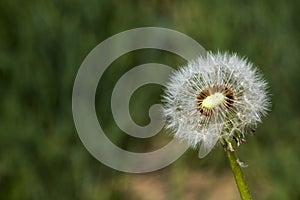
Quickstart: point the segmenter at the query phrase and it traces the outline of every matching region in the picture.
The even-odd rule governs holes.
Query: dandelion
[[[176,138],[187,143],[191,147],[195,148],[199,146],[199,157],[202,158],[207,155],[218,142],[222,144],[227,152],[233,152],[237,146],[246,141],[245,135],[254,131],[257,125],[266,114],[268,110],[270,103],[267,91],[267,85],[262,76],[258,71],[247,59],[238,57],[236,54],[224,54],[218,53],[214,54],[210,52],[205,56],[200,57],[195,60],[190,62],[184,67],[173,73],[170,78],[170,82],[166,86],[165,93],[163,97],[164,105],[164,114],[167,119],[167,128],[171,129],[174,133]],[[236,159],[234,164],[238,164],[238,160],[235,155],[227,155],[232,159]]]
[[[235,150],[230,141],[235,141],[238,146],[245,141],[245,137],[246,133],[251,132],[255,129],[257,123],[261,121],[261,117],[265,115],[269,107],[269,99],[266,91],[267,85],[258,71],[254,68],[252,64],[245,59],[240,58],[235,54],[208,53],[205,57],[200,57],[174,73],[166,87],[165,94],[163,98],[165,103],[164,108],[164,113],[168,120],[167,127],[171,129],[175,132],[175,137],[186,142],[192,147],[200,146],[199,157],[203,157],[207,155],[219,140],[230,151]]]

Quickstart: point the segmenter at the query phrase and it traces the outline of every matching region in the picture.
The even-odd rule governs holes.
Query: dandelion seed
[[[234,147],[231,142],[236,141],[237,147],[245,141],[245,135],[255,129],[257,123],[261,121],[261,117],[267,114],[270,103],[267,91],[267,84],[263,79],[259,72],[254,68],[252,64],[245,59],[239,57],[235,54],[221,53],[214,54],[210,52],[206,55],[188,63],[187,66],[183,67],[171,75],[170,80],[166,87],[165,93],[163,97],[164,105],[164,114],[167,118],[167,128],[173,130],[176,138],[188,143],[190,147],[200,147],[199,156],[201,158],[207,155],[219,140],[227,150],[234,151]]]
[[[238,163],[240,167],[244,168],[248,167],[248,165],[238,159],[237,158],[237,163]]]

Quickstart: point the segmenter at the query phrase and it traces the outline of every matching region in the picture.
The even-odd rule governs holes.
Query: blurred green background
[[[41,199],[45,200],[60,199],[158,199],[240,199],[223,150],[219,145],[205,159],[199,160],[196,151],[190,149],[178,160],[171,165],[161,170],[145,174],[128,174],[111,169],[102,164],[90,155],[81,142],[74,127],[71,106],[72,87],[77,71],[83,60],[94,47],[108,37],[128,29],[146,26],[155,26],[173,29],[184,33],[198,41],[207,50],[236,52],[247,57],[261,69],[270,85],[272,96],[272,111],[258,128],[255,136],[248,136],[248,142],[239,148],[238,153],[241,159],[249,165],[244,171],[251,191],[255,199],[300,199],[300,144],[300,116],[299,111],[300,87],[300,36],[300,20],[299,16],[300,2],[295,0],[283,1],[266,1],[256,0],[244,2],[236,0],[173,1],[167,0],[154,1],[62,0],[32,0],[24,1],[0,0],[0,92],[0,199]],[[166,144],[171,138],[168,134],[162,133],[150,139],[136,139],[125,134],[115,124],[110,109],[110,97],[114,85],[124,72],[137,65],[149,62],[156,62],[170,65],[175,68],[186,63],[182,58],[167,52],[147,49],[135,51],[125,55],[116,60],[104,74],[97,90],[96,107],[100,123],[112,141],[117,145],[125,149],[137,152],[142,152],[156,149]],[[137,124],[147,124],[149,120],[147,114],[150,105],[158,102],[163,88],[156,85],[146,85],[135,92],[130,105],[132,115]]]

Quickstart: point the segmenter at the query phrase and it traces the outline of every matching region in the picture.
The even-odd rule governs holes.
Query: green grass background
[[[75,0],[29,0],[25,1],[9,0],[0,0],[0,7],[0,172],[0,199],[44,199],[136,199],[135,194],[129,191],[124,173],[108,168],[93,158],[84,147],[77,134],[73,123],[71,105],[72,86],[78,69],[85,56],[99,43],[107,38],[124,30],[146,26],[155,26],[169,28],[185,33],[203,45],[206,50],[236,52],[247,57],[261,69],[270,85],[272,96],[272,111],[258,128],[254,137],[248,137],[248,142],[238,150],[240,158],[250,166],[244,170],[254,199],[300,199],[300,159],[300,110],[299,105],[300,87],[300,20],[299,16],[300,2],[295,0],[281,1],[263,1],[259,0],[245,1],[231,0],[177,1],[163,0],[159,1]],[[138,50],[120,57],[105,73],[97,90],[96,105],[99,121],[113,142],[125,149],[138,152],[161,147],[171,138],[166,134],[148,139],[134,139],[122,132],[115,124],[110,109],[110,96],[114,85],[124,72],[137,65],[149,62],[156,62],[170,65],[175,68],[186,62],[171,53],[155,50]],[[222,147],[218,147],[202,160],[197,159],[197,152],[190,150],[181,158],[170,166],[155,173],[161,175],[166,173],[171,186],[165,191],[169,199],[181,199],[182,188],[186,180],[179,175],[186,169],[208,171],[212,170],[216,177],[229,169]],[[148,85],[139,89],[134,95],[130,106],[133,117],[138,124],[148,124],[147,113],[150,105],[159,101],[162,88],[154,85]],[[151,177],[154,173],[148,173],[145,178]]]

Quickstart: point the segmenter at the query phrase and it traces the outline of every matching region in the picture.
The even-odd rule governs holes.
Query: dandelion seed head
[[[267,91],[267,85],[262,76],[252,64],[244,58],[239,57],[235,54],[221,53],[214,54],[210,52],[205,56],[200,57],[192,61],[172,74],[169,82],[166,86],[165,93],[163,97],[164,107],[164,114],[167,119],[167,128],[172,129],[177,139],[187,142],[193,148],[200,146],[199,156],[203,157],[208,154],[218,141],[222,141],[222,139],[234,139],[239,145],[248,131],[256,127],[257,123],[261,122],[262,116],[266,115],[270,105],[270,101]]]

